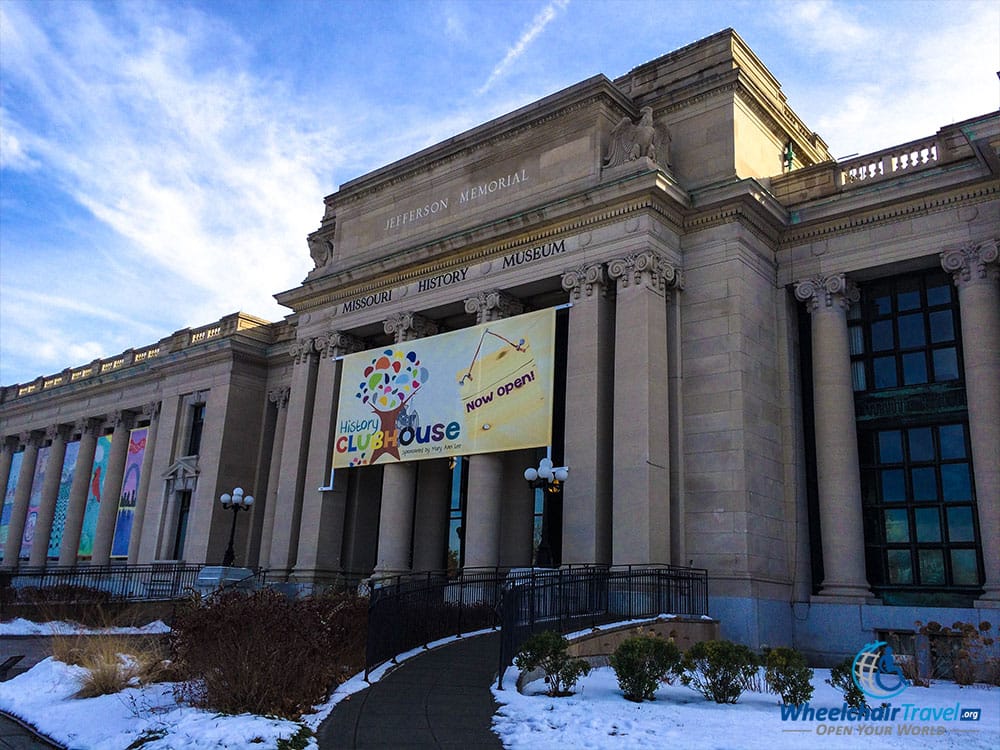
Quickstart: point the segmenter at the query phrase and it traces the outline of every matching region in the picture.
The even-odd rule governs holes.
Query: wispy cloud
[[[555,0],[543,8],[532,20],[528,27],[514,45],[509,49],[501,62],[495,66],[485,83],[477,90],[476,94],[481,95],[488,91],[506,72],[515,61],[522,56],[528,47],[557,16],[559,12],[567,7],[569,0]]]

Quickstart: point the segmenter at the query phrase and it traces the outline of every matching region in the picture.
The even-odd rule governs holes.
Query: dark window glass
[[[204,404],[197,404],[191,407],[192,411],[192,420],[190,429],[187,455],[192,456],[199,454],[205,419],[206,408]]]
[[[892,300],[891,293],[888,288],[884,286],[880,286],[873,289],[871,293],[871,298],[873,305],[875,315],[892,315]]]
[[[935,306],[952,303],[952,297],[951,292],[952,286],[950,282],[945,281],[928,282],[927,293],[928,306]]]
[[[957,585],[979,585],[979,578],[976,560],[976,552],[972,549],[956,549],[951,551],[952,573],[954,581]]]
[[[896,387],[897,383],[897,378],[895,357],[881,357],[873,360],[874,380],[874,387],[877,389]]]
[[[939,428],[939,433],[941,456],[942,459],[966,458],[966,448],[964,428],[960,423],[955,425],[944,425]]]
[[[916,508],[915,513],[916,535],[916,541],[921,542],[937,542],[941,541],[941,537],[940,520],[937,506],[930,508]]]
[[[932,429],[929,427],[923,427],[908,430],[908,437],[910,456],[910,461],[934,461],[934,448],[932,434]]]
[[[901,502],[906,500],[905,493],[904,472],[901,470],[884,470],[881,472],[882,484],[882,502]]]
[[[933,351],[934,371],[934,380],[938,382],[951,380],[955,380],[959,378],[959,370],[956,349],[950,348],[937,349]]]
[[[974,542],[974,535],[972,509],[970,506],[947,507],[948,538],[952,542]]]
[[[965,463],[957,463],[955,464],[943,464],[941,468],[943,500],[948,501],[967,501],[972,499],[969,466]]]
[[[953,318],[951,310],[943,310],[941,311],[933,312],[929,315],[931,334],[931,342],[936,343],[951,341],[954,339],[954,331]]]
[[[894,349],[894,339],[891,319],[872,323],[871,329],[872,347],[873,351],[882,351]]]
[[[887,551],[889,582],[896,584],[909,584],[913,582],[912,566],[910,554],[909,550],[899,550],[891,549]]]
[[[884,464],[887,463],[899,463],[903,461],[902,440],[902,433],[898,430],[893,430],[889,431],[883,431],[878,434],[879,450],[879,462]]]
[[[863,328],[859,325],[849,327],[849,332],[850,354],[855,355],[864,354],[863,332]]]
[[[898,317],[900,348],[913,348],[925,345],[924,318],[923,313],[916,313]]]
[[[944,564],[942,550],[938,549],[920,549],[918,553],[919,557],[920,579],[921,584],[926,585],[942,585],[945,581]]]
[[[920,289],[920,279],[917,277],[899,279],[896,286],[897,290],[897,310],[902,311],[917,309],[921,306]]]
[[[920,467],[911,470],[911,480],[913,491],[912,500],[917,501],[934,501],[938,499],[937,485],[936,480],[936,470],[932,467]]]
[[[909,523],[906,509],[886,509],[884,515],[886,541],[890,543],[899,543],[910,541],[909,530]]]
[[[925,354],[921,351],[902,355],[903,370],[904,376],[904,384],[909,385],[926,383],[928,380]]]

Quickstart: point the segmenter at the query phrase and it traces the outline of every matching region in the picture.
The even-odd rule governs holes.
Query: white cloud
[[[493,69],[485,83],[475,92],[480,96],[487,91],[505,74],[507,70],[526,50],[533,40],[539,36],[545,29],[569,3],[569,0],[555,0],[543,8],[533,19],[528,27],[514,45],[507,52],[503,60]]]

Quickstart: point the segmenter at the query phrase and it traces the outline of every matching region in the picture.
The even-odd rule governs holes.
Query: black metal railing
[[[501,643],[498,666],[498,688],[502,688],[503,674],[524,642],[534,633],[547,630],[565,633],[611,622],[656,616],[662,614],[697,616],[708,614],[707,570],[664,565],[614,567],[584,566],[552,570],[533,570],[510,577],[505,588],[501,612]]]
[[[62,600],[71,601],[86,592],[96,592],[108,601],[127,602],[150,601],[167,601],[185,597],[194,590],[198,573],[204,566],[197,564],[169,563],[153,563],[141,565],[134,565],[19,567],[15,569],[0,569],[0,615],[5,605],[43,601],[49,604]],[[263,584],[264,572],[257,572],[258,584]]]
[[[525,640],[534,632],[550,629],[563,633],[608,622],[667,614],[696,616],[708,613],[707,570],[661,565],[612,567],[591,565],[578,565],[555,569],[464,569],[458,577],[449,578],[444,571],[412,574],[378,580],[371,589],[366,654],[366,680],[374,669],[410,649],[447,637],[485,628],[502,629],[499,659],[500,678]]]

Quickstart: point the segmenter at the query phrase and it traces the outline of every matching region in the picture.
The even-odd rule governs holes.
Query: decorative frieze
[[[860,294],[858,287],[843,274],[837,274],[829,276],[818,276],[800,281],[795,284],[795,295],[798,300],[806,303],[811,313],[821,309],[836,307],[846,312],[850,304],[859,300]]]
[[[998,242],[995,238],[983,242],[971,243],[963,247],[946,250],[940,254],[941,264],[945,271],[951,273],[955,284],[959,287],[966,284],[984,280],[994,281],[1000,278]]]

